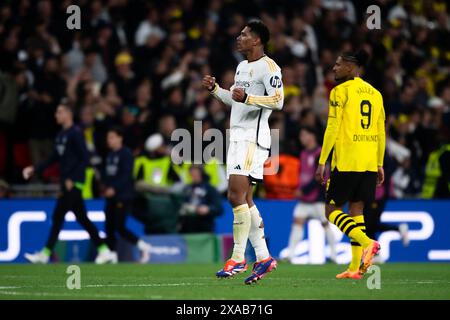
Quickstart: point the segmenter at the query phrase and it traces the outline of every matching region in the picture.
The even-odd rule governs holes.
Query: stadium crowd
[[[146,1],[142,0],[40,1],[2,1],[0,8],[0,154],[1,194],[6,196],[8,186],[24,183],[20,171],[29,164],[38,163],[49,155],[57,129],[54,114],[57,106],[63,98],[75,107],[76,123],[83,130],[93,166],[99,166],[107,155],[106,134],[110,127],[119,126],[123,129],[125,143],[137,158],[147,151],[167,153],[174,144],[169,137],[176,128],[194,129],[194,120],[202,121],[202,129],[217,128],[224,132],[228,127],[230,108],[211,98],[208,92],[200,86],[204,74],[213,74],[223,88],[232,86],[235,67],[244,57],[235,50],[235,39],[249,18],[259,17],[269,26],[271,37],[266,53],[282,67],[285,96],[284,110],[272,113],[271,126],[280,130],[281,152],[297,156],[300,150],[299,131],[302,126],[313,126],[321,136],[326,124],[329,92],[335,84],[332,69],[338,53],[362,48],[370,54],[371,59],[363,77],[382,92],[387,116],[388,153],[391,179],[390,198],[449,197],[450,153],[450,7],[445,0],[363,1],[312,0],[308,1],[270,0],[237,1],[203,0]],[[81,30],[68,30],[66,7],[76,3],[81,9]],[[381,28],[372,30],[367,27],[367,6],[377,4],[381,10]],[[57,181],[58,168],[49,168],[40,179],[47,184]],[[431,194],[423,192],[425,183],[433,184]],[[436,163],[440,166],[438,174],[430,168]],[[430,158],[436,161],[427,166]],[[427,180],[427,174],[435,177]]]

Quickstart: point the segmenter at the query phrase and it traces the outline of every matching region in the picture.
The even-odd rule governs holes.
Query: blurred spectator
[[[159,117],[158,126],[158,132],[162,135],[164,142],[169,148],[170,149],[173,145],[174,141],[171,141],[171,136],[174,130],[178,128],[177,120],[176,119],[173,115],[169,114],[164,114]]]
[[[435,198],[439,199],[442,198],[450,198],[450,144],[445,144],[440,148],[430,153],[428,161],[425,170],[425,180],[423,186],[422,193],[422,197],[426,199],[430,199]]]
[[[143,0],[128,1],[98,0],[87,2],[39,0],[35,3],[29,1],[5,2],[0,13],[0,71],[11,87],[15,78],[18,89],[3,97],[19,102],[4,104],[0,98],[0,119],[8,118],[8,124],[0,123],[0,169],[9,183],[22,183],[22,178],[16,174],[27,161],[16,161],[19,156],[37,161],[48,156],[57,127],[52,115],[59,100],[67,95],[78,111],[88,105],[93,109],[95,130],[103,131],[114,125],[121,125],[125,132],[125,143],[137,156],[143,148],[146,137],[156,132],[161,132],[167,145],[174,128],[181,127],[192,131],[192,120],[202,120],[225,133],[231,109],[211,98],[197,84],[203,74],[214,74],[227,90],[234,83],[234,67],[245,58],[236,51],[234,43],[246,20],[252,17],[260,17],[269,27],[272,36],[266,51],[282,68],[286,99],[284,110],[272,116],[272,125],[280,130],[280,138],[289,150],[296,146],[299,126],[316,126],[322,133],[327,116],[328,94],[335,84],[331,70],[339,51],[363,48],[372,55],[363,77],[382,92],[387,116],[387,131],[391,138],[410,151],[409,164],[404,163],[402,169],[410,178],[408,196],[419,197],[429,154],[440,147],[437,138],[450,136],[450,45],[448,40],[450,33],[449,5],[443,0],[419,1],[378,1],[382,15],[381,30],[369,30],[366,25],[368,1],[286,1],[279,7],[272,1],[248,1],[244,4],[219,0],[200,2],[175,0],[163,5]],[[82,30],[67,30],[65,9],[72,4],[79,4],[82,10]],[[97,152],[104,158],[107,148],[97,143]]]
[[[104,188],[103,195],[106,199],[104,211],[105,213],[105,228],[107,236],[106,242],[111,251],[117,254],[117,237],[116,233],[136,246],[141,252],[141,262],[147,262],[150,257],[151,246],[143,240],[138,237],[126,227],[126,219],[127,215],[130,211],[134,192],[133,187],[133,179],[132,175],[133,167],[133,157],[131,151],[123,145],[123,133],[121,129],[112,127],[107,134],[107,143],[110,150],[107,156],[104,168],[104,173],[102,177]]]
[[[265,197],[268,199],[295,199],[295,192],[299,184],[299,176],[298,174],[300,166],[300,162],[298,158],[288,154],[281,153],[276,159],[270,159],[270,163],[274,164],[278,163],[279,167],[276,174],[268,175],[264,176],[264,187],[266,192]]]
[[[210,142],[208,138],[205,138],[211,133],[212,125],[210,119],[205,119],[201,124],[201,126],[196,126],[194,129],[194,140],[196,135],[204,137],[203,145],[202,161],[204,162],[202,169],[208,177],[209,184],[215,188],[219,193],[224,195],[228,187],[228,183],[223,158],[224,160],[224,154],[220,154],[220,151],[216,149],[216,147],[225,149],[224,144],[217,144],[218,141]],[[190,159],[183,158],[181,164],[173,166],[181,180],[185,184],[190,184],[192,181],[190,171],[193,161],[199,160],[194,153],[195,153],[195,144],[199,144],[197,141],[191,148]],[[184,154],[182,156],[186,157],[188,155]]]
[[[79,127],[82,129],[86,144],[87,149],[91,156],[91,164],[95,164],[100,160],[93,159],[97,154],[97,145],[99,144],[98,140],[101,140],[106,135],[98,136],[100,132],[96,132],[95,122],[95,118],[94,109],[90,106],[85,106],[80,110],[79,123]]]
[[[167,153],[167,147],[164,143],[162,135],[158,133],[148,137],[145,143],[145,153],[135,159],[133,174],[136,181],[136,190],[140,192],[163,193],[168,193],[174,183],[180,180],[174,168],[170,157]]]
[[[65,94],[66,81],[61,77],[60,70],[60,60],[56,57],[51,57],[43,62],[43,69],[35,74],[35,81],[33,87],[29,93],[32,100],[32,104],[29,115],[32,119],[30,131],[30,139],[31,155],[33,163],[38,163],[48,156],[52,147],[52,143],[57,131],[57,126],[53,115],[54,115],[57,106]]]
[[[139,47],[145,45],[150,39],[154,38],[163,39],[166,35],[165,31],[158,25],[159,21],[159,14],[156,8],[149,8],[147,15],[146,20],[142,21],[136,31],[135,36],[135,45]]]
[[[187,233],[214,232],[214,219],[218,216],[222,214],[223,209],[220,195],[216,190],[209,182],[209,177],[205,172],[201,166],[196,165],[192,165],[189,170],[190,177],[192,182],[184,188],[183,193],[185,197],[184,202],[181,207],[179,212],[180,218],[180,233]]]
[[[313,127],[303,127],[300,131],[299,136],[299,140],[303,148],[298,159],[299,163],[297,170],[297,174],[299,182],[295,192],[295,198],[299,200],[294,209],[293,214],[293,221],[289,238],[288,247],[289,251],[288,256],[289,261],[293,264],[295,256],[295,249],[298,243],[303,240],[305,223],[311,219],[316,219],[320,221],[324,229],[327,241],[330,248],[329,260],[335,263],[337,255],[333,231],[330,227],[329,223],[323,213],[325,209],[325,189],[315,180],[315,173],[317,168],[321,150],[322,149],[318,142],[317,133]]]
[[[88,72],[93,80],[101,84],[105,82],[107,78],[107,72],[102,60],[99,55],[99,49],[94,47],[90,47],[85,50],[84,55],[84,65],[80,72]]]
[[[167,93],[168,97],[167,102],[163,107],[164,112],[171,115],[175,117],[176,122],[178,126],[183,128],[187,128],[188,124],[189,109],[187,107],[184,102],[185,100],[184,93],[180,87],[172,87]]]
[[[13,141],[11,137],[12,135],[13,124],[15,123],[18,104],[18,99],[17,95],[18,91],[18,77],[14,79],[12,75],[4,73],[0,70],[0,88],[2,92],[0,99],[0,176],[5,175],[3,176],[9,177],[11,168],[10,168],[12,160],[11,157],[11,152]]]
[[[119,94],[118,95],[117,87],[113,81],[108,81],[103,85],[102,89],[101,94],[106,104],[108,104],[113,110],[117,110],[118,107],[122,105],[123,100]]]
[[[102,163],[102,157],[98,150],[104,150],[105,143],[102,140],[106,139],[106,133],[101,131],[101,127],[96,124],[94,111],[91,106],[84,106],[80,111],[79,122],[79,126],[83,133],[84,138],[89,156],[89,162],[85,172],[85,180],[82,192],[83,199],[91,199],[100,195],[99,190],[100,178],[99,167]]]
[[[116,86],[119,95],[120,95],[126,104],[132,102],[132,94],[135,90],[136,86],[136,77],[134,72],[131,66],[133,62],[133,59],[129,52],[125,51],[121,51],[115,58],[115,71],[114,75],[112,79]]]
[[[9,185],[6,181],[2,180],[0,180],[0,199],[5,199],[10,197],[10,189]]]
[[[133,215],[145,225],[145,231],[147,234],[156,233],[175,233],[177,230],[178,211],[181,200],[177,193],[180,189],[181,185],[180,180],[173,166],[171,159],[167,154],[168,149],[161,134],[157,133],[147,138],[145,145],[145,151],[134,160],[133,176],[135,181],[135,188],[137,192],[133,205]]]
[[[120,124],[124,131],[124,142],[126,146],[135,151],[140,148],[140,146],[144,139],[144,131],[142,125],[138,122],[139,116],[139,110],[137,106],[131,105],[127,105],[121,109],[120,116]]]

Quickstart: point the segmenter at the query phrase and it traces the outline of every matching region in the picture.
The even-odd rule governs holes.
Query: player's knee
[[[232,206],[233,207],[234,207],[247,203],[246,200],[246,196],[244,193],[240,192],[236,192],[235,190],[231,189],[230,189],[227,194],[228,199]]]
[[[248,193],[250,194],[247,194],[246,199],[247,204],[248,202],[249,207],[252,207],[254,205],[253,198],[252,194]]]
[[[330,214],[334,211],[335,211],[336,208],[332,205],[328,205],[328,203],[325,208],[325,215],[327,219],[329,218]]]
[[[305,219],[300,217],[295,217],[293,221],[293,224],[300,225],[304,225],[305,223]]]
[[[349,212],[351,216],[363,215],[364,203],[361,201],[357,201],[359,202],[350,202],[349,205]]]

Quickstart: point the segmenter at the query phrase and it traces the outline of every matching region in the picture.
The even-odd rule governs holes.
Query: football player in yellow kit
[[[368,56],[366,52],[360,50],[357,54],[343,53],[337,59],[333,70],[338,85],[330,92],[328,120],[316,177],[321,183],[325,184],[324,176],[325,164],[332,150],[333,152],[329,185],[327,189],[325,214],[329,221],[334,224],[351,239],[352,249],[352,261],[346,271],[335,277],[340,278],[360,279],[372,262],[372,258],[379,252],[380,244],[366,236],[363,215],[364,202],[374,200],[376,184],[382,184],[384,179],[383,162],[385,147],[385,115],[382,96],[378,90],[360,78],[360,69],[367,62]],[[343,205],[349,201],[349,214],[343,212]]]

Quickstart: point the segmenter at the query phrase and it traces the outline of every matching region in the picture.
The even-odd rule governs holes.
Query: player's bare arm
[[[383,184],[385,178],[384,171],[383,167],[378,167],[377,178],[377,186],[379,186]]]
[[[322,185],[326,184],[325,183],[324,175],[325,171],[325,165],[321,164],[319,164],[316,171],[315,176],[317,181]]]

